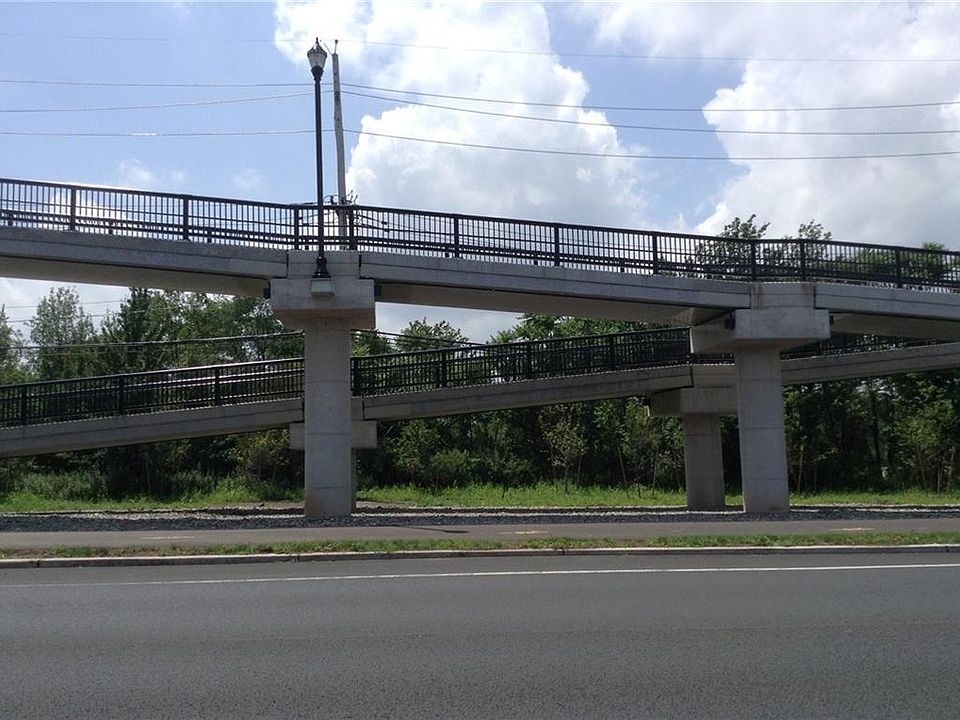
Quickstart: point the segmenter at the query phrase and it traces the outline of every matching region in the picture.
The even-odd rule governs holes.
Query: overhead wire
[[[617,129],[623,129],[666,132],[718,134],[822,136],[884,136],[960,134],[960,129],[934,130],[881,130],[847,131],[757,130],[679,127],[660,126],[611,122],[597,122],[581,120],[539,117],[518,114],[479,110],[396,98],[352,91],[343,91],[345,95],[375,99],[390,102],[401,102],[405,104],[485,116],[579,126],[609,127]]]
[[[960,150],[899,153],[873,153],[818,155],[731,156],[723,155],[684,155],[625,153],[605,153],[556,149],[493,145],[443,140],[352,129],[343,129],[349,134],[462,148],[503,151],[508,152],[589,158],[612,159],[690,161],[801,161],[834,160],[892,159],[954,156],[960,154]],[[0,131],[0,135],[18,136],[92,138],[139,138],[273,136],[312,134],[312,129],[294,130],[218,131],[157,131],[125,133],[105,132],[30,131],[6,130]]]
[[[207,106],[227,105],[310,96],[314,94],[305,92],[243,98],[213,100],[191,101],[138,105],[95,107],[49,108],[0,108],[0,113],[28,113],[95,112],[145,110],[184,108]],[[322,91],[322,94],[329,94],[333,91]]]
[[[342,87],[417,96],[494,104],[522,105],[526,106],[608,111],[653,112],[704,112],[704,107],[652,106],[638,106],[556,103],[517,99],[480,97],[431,92],[418,90],[408,90],[352,83],[342,83]],[[75,81],[55,81],[0,78],[0,83],[76,86],[111,87],[188,88],[245,88],[268,87],[309,87],[309,82],[263,83],[143,83]],[[710,112],[810,112],[884,110],[925,108],[960,105],[960,100],[947,100],[898,103],[796,107],[750,107],[710,108]]]
[[[763,135],[774,136],[911,136],[959,134],[960,129],[916,130],[874,130],[852,131],[818,130],[764,130],[681,127],[610,122],[598,122],[586,120],[542,117],[461,107],[347,90],[343,94],[358,97],[482,116],[579,126],[611,127],[615,129],[707,134]],[[186,108],[237,104],[309,96],[313,93],[291,93],[287,94],[254,97],[153,104],[97,107],[37,108],[0,108],[0,113],[54,113],[123,111]],[[332,91],[322,91],[326,94]]]
[[[368,40],[364,39],[338,39],[339,43],[346,45],[352,44],[420,50],[530,56],[565,57],[588,59],[625,59],[694,62],[751,62],[804,63],[824,64],[829,63],[853,64],[894,63],[920,64],[953,63],[960,62],[960,58],[948,57],[834,57],[811,56],[806,57],[764,56],[680,55],[670,55],[620,52],[610,53],[560,49],[541,50],[509,48],[470,47]],[[276,44],[275,38],[201,37],[140,37],[104,35],[18,33],[2,32],[0,37],[35,38],[80,41],[99,41],[178,43],[205,43]]]

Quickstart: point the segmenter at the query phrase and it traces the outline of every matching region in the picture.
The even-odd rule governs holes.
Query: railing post
[[[27,425],[27,411],[28,405],[27,386],[23,384],[19,389],[19,405],[20,425]]]
[[[454,217],[453,220],[454,248],[454,258],[460,258],[460,228],[459,217]]]
[[[440,389],[446,387],[448,382],[448,374],[449,350],[441,350],[440,353],[439,380],[438,380]]]
[[[903,287],[903,278],[902,257],[901,248],[895,248],[896,277],[896,285],[899,289]]]
[[[70,199],[69,226],[69,231],[74,232],[76,229],[76,197],[77,189],[71,186],[69,195]]]
[[[750,240],[751,255],[750,264],[750,274],[751,280],[757,280],[757,241],[753,240]]]
[[[347,213],[348,233],[348,248],[353,251],[357,250],[356,227],[355,217],[356,213],[356,208],[351,206]]]
[[[610,335],[607,339],[608,353],[608,366],[611,371],[616,369],[615,348],[614,336]]]
[[[532,350],[530,342],[529,340],[525,345],[525,359],[524,376],[527,380],[532,379],[533,372],[532,365]]]
[[[125,379],[122,375],[117,378],[117,410],[119,415],[124,415],[126,411],[125,384]]]
[[[359,388],[360,384],[359,379],[359,365],[357,357],[351,357],[350,362],[350,370],[351,392],[352,396],[360,396]]]
[[[803,239],[799,239],[799,251],[800,273],[801,280],[805,281],[807,279],[806,258],[806,245]]]
[[[189,199],[186,197],[182,197],[182,240],[187,241],[189,240]]]
[[[214,404],[219,407],[222,403],[221,382],[220,384],[221,376],[221,368],[218,366],[214,368]]]
[[[554,237],[554,266],[560,266],[561,263],[560,258],[560,225],[553,225]]]
[[[655,233],[651,235],[652,266],[652,273],[656,275],[660,273],[660,260],[659,235]]]
[[[293,225],[294,229],[294,249],[299,251],[300,247],[301,217],[300,207],[293,207],[294,221]]]

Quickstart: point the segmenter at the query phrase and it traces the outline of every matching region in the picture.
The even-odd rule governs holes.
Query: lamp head
[[[321,46],[317,37],[313,47],[307,53],[308,60],[310,65],[311,71],[315,79],[319,81],[322,76],[327,57],[327,53]]]

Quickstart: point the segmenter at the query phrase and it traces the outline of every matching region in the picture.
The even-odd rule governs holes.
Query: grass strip
[[[48,549],[14,549],[0,550],[1,559],[53,557],[64,558],[202,555],[236,555],[270,553],[291,554],[349,552],[388,552],[426,550],[448,550],[453,551],[515,549],[638,548],[758,547],[845,546],[861,545],[892,546],[935,544],[960,544],[960,531],[927,533],[913,532],[897,533],[875,532],[796,534],[708,535],[673,536],[627,539],[615,538],[542,538],[511,541],[439,539],[310,541],[204,546],[175,545],[164,547],[104,547],[58,546]]]
[[[566,508],[587,507],[642,507],[686,506],[685,492],[650,488],[630,489],[593,486],[562,488],[548,482],[528,486],[509,488],[491,484],[475,484],[432,491],[411,485],[367,488],[360,491],[359,499],[368,502],[394,504],[411,508],[430,507],[473,508],[532,507]],[[241,505],[272,504],[250,492],[229,492],[193,493],[177,498],[163,500],[147,497],[140,497],[121,500],[72,500],[45,498],[29,492],[17,491],[0,496],[0,512],[132,511],[162,509],[194,509]],[[960,505],[960,490],[954,489],[940,494],[915,488],[889,492],[828,492],[812,494],[792,494],[791,499],[792,506],[825,505],[875,505],[895,507],[902,505],[924,505],[929,506]],[[726,497],[728,507],[739,507],[743,501],[739,494],[730,493]],[[285,502],[302,503],[302,495],[291,493]]]

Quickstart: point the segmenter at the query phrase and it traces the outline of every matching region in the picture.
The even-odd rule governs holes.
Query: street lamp
[[[314,277],[321,278],[330,278],[325,252],[323,206],[322,134],[321,121],[321,80],[328,53],[321,46],[317,37],[314,45],[307,53],[315,88],[315,121],[316,155],[317,199],[318,225],[318,253]]]

